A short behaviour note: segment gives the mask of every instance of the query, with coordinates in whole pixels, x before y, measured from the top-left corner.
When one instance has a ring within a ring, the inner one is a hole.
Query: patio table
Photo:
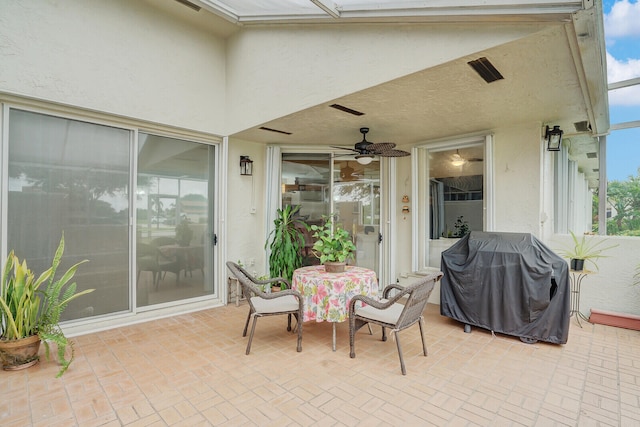
[[[375,270],[354,266],[347,266],[345,273],[327,273],[323,265],[298,268],[294,271],[292,281],[292,288],[300,292],[303,298],[304,308],[303,321],[313,321],[320,322],[325,321],[333,323],[333,351],[336,351],[336,323],[345,321],[348,317],[348,308],[350,300],[356,295],[376,296],[378,292],[378,282]]]

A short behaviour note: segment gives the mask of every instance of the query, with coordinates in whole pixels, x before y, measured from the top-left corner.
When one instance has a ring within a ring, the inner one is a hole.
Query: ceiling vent
[[[488,83],[503,79],[504,78],[500,73],[486,57],[483,57],[476,60],[468,62],[469,65]]]
[[[329,106],[344,112],[352,114],[357,116],[361,116],[365,114],[361,112],[338,104],[333,104]]]
[[[597,157],[597,153],[595,152],[588,152],[587,154],[586,152],[586,157],[590,159],[598,158]]]
[[[175,1],[196,11],[197,12],[201,11],[201,7],[188,1],[189,0],[175,0]]]
[[[289,135],[293,134],[291,132],[283,131],[266,127],[262,126],[259,129],[272,132],[288,135]]]
[[[587,121],[579,121],[581,122],[576,122],[575,121],[574,126],[577,132],[588,132],[592,130],[589,122]]]

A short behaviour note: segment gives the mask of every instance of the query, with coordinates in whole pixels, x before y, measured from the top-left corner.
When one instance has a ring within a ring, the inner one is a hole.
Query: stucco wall
[[[640,285],[632,285],[634,281],[635,268],[640,264],[640,240],[636,237],[614,237],[588,236],[596,241],[606,240],[600,247],[617,246],[605,252],[606,257],[597,260],[598,269],[588,263],[584,267],[595,272],[583,278],[580,299],[580,311],[588,317],[592,308],[620,312],[630,314],[640,315]],[[566,247],[572,247],[572,240],[570,235],[554,235],[546,244],[556,252]]]
[[[224,135],[225,75],[225,47],[223,42],[140,1],[118,0],[100,1],[66,0],[62,1],[1,1],[0,10],[0,90],[76,106],[217,134]]]
[[[228,244],[227,253],[227,259],[235,262],[240,261],[245,265],[248,271],[261,275],[266,272],[265,252],[264,248],[265,240],[265,169],[265,145],[258,144],[236,139],[229,139],[229,151],[227,208],[228,213],[226,219],[227,233],[226,240]],[[253,176],[241,176],[239,170],[240,155],[248,155],[253,162]]]
[[[540,239],[541,227],[540,216],[542,211],[541,196],[543,190],[541,176],[542,172],[541,157],[540,128],[537,123],[532,123],[496,130],[494,140],[495,231],[508,232],[520,232],[531,233]]]

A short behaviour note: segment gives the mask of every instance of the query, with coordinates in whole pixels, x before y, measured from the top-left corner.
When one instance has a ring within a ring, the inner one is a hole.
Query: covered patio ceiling
[[[598,187],[599,168],[597,136],[609,131],[601,4],[592,2],[572,1],[545,2],[538,0],[488,2],[479,0],[416,2],[345,0],[334,1],[320,0],[188,0],[207,14],[208,25],[218,28],[234,27],[228,35],[254,25],[318,24],[375,22],[412,23],[456,22],[461,25],[529,25],[536,29],[530,36],[464,57],[316,105],[233,133],[231,137],[257,142],[297,145],[329,145],[352,146],[362,139],[358,128],[365,126],[371,128],[367,138],[371,142],[394,142],[399,145],[411,145],[447,137],[490,131],[494,129],[539,122],[542,134],[545,126],[560,125],[570,148],[570,154],[587,176],[591,187]],[[505,76],[503,80],[487,83],[469,66],[468,62],[485,57]],[[363,114],[356,115],[330,107],[335,103]],[[179,5],[187,0],[176,0],[177,9],[188,9]]]

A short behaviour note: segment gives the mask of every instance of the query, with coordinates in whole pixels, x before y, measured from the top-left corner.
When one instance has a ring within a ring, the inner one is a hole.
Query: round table
[[[313,321],[320,322],[324,321],[333,322],[333,349],[335,352],[335,323],[347,320],[349,302],[356,295],[376,296],[378,292],[378,283],[376,271],[356,266],[347,266],[345,273],[327,273],[323,265],[298,268],[294,271],[292,281],[292,288],[300,292],[303,298],[304,306],[303,321]]]

